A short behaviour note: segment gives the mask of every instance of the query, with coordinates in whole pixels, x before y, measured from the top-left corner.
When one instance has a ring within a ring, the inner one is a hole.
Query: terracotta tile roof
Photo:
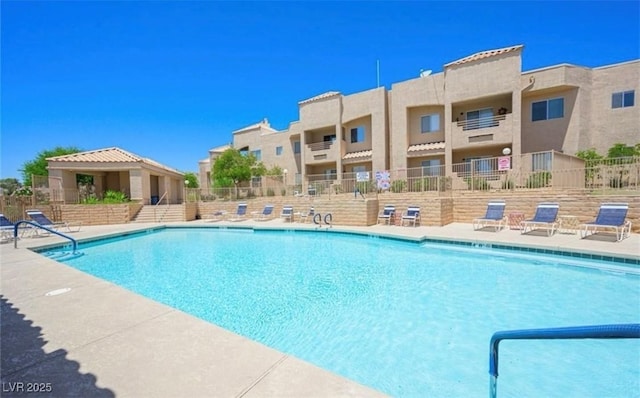
[[[455,65],[459,65],[499,55],[511,52],[523,48],[523,45],[516,45],[518,46],[507,47],[499,49],[490,50],[479,52],[444,65],[446,67]]]
[[[231,148],[231,145],[227,144],[228,145],[225,145],[213,148],[208,151],[210,152],[221,153],[225,151],[230,148]]]
[[[363,150],[365,151],[361,151],[346,153],[344,157],[343,156],[343,160],[361,158],[371,157],[372,155],[372,150]]]
[[[164,169],[175,173],[184,174],[176,170],[148,158],[144,158],[116,147],[107,148],[82,152],[73,154],[47,158],[46,161],[67,162],[78,162],[101,163],[143,163]]]
[[[233,134],[253,130],[261,127],[273,131],[277,131],[271,127],[270,124],[267,119],[263,119],[263,120],[259,122],[234,131],[233,130]]]
[[[443,141],[441,142],[435,142],[431,143],[419,144],[409,146],[408,150],[406,151],[411,152],[423,151],[436,150],[441,150],[445,148],[445,142]]]
[[[300,105],[312,102],[323,99],[329,98],[335,96],[340,95],[340,92],[334,91],[330,91],[325,93],[324,93],[305,100],[299,102],[298,104]]]
[[[122,163],[139,162],[143,161],[143,158],[131,153],[116,147],[107,148],[84,152],[47,158],[47,160],[63,162],[97,162],[102,163],[111,162]]]

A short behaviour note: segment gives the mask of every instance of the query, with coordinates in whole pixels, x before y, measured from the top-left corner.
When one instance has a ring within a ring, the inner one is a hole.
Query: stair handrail
[[[531,329],[500,331],[493,334],[490,341],[490,361],[489,365],[490,381],[490,398],[496,398],[497,394],[498,360],[498,347],[501,340],[542,339],[585,339],[589,338],[604,339],[640,338],[640,324],[612,324],[608,325],[596,325],[553,328]]]
[[[158,201],[154,206],[154,222],[158,222],[157,217],[157,209],[159,205],[160,205],[162,201],[167,195],[168,191],[165,191]],[[167,200],[167,205],[169,204]]]
[[[51,229],[32,221],[24,220],[19,220],[14,226],[14,248],[18,249],[17,248],[18,236],[18,228],[20,224],[28,224],[34,227],[42,229],[54,234],[70,240],[73,246],[73,253],[75,254],[77,251],[77,241],[73,238],[67,235],[55,230]]]

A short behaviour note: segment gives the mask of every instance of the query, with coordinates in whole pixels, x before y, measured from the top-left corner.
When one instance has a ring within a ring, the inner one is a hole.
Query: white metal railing
[[[330,149],[334,142],[332,141],[321,141],[323,142],[318,142],[307,144],[307,148],[311,151],[315,151],[324,150]]]
[[[158,222],[158,218],[157,213],[158,207],[162,202],[163,198],[164,200],[168,193],[169,192],[165,191],[158,201],[154,206],[154,222]],[[167,199],[167,208],[164,209],[164,211],[163,215],[167,213],[169,202]]]
[[[456,122],[457,126],[462,128],[464,131],[469,130],[474,130],[479,129],[499,126],[501,121],[504,121],[506,118],[506,114],[502,115],[497,115],[490,117],[483,117],[475,119],[470,119]]]

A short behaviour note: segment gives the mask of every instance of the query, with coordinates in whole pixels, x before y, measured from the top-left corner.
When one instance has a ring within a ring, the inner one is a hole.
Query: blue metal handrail
[[[18,228],[20,224],[28,224],[33,226],[47,231],[54,234],[70,240],[73,246],[73,253],[77,253],[77,241],[73,238],[67,235],[41,225],[35,222],[24,220],[22,220],[17,222],[14,226],[14,248],[17,248],[18,236]]]
[[[610,325],[599,325],[553,328],[500,331],[493,334],[490,343],[490,361],[489,365],[490,381],[490,398],[496,398],[497,392],[498,362],[498,347],[501,340],[542,339],[584,339],[588,338],[605,339],[640,338],[640,324],[614,324]]]

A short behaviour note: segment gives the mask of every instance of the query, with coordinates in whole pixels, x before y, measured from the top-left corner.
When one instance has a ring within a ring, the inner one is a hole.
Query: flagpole
[[[377,86],[379,89],[380,85],[380,71],[379,60],[377,60]]]

